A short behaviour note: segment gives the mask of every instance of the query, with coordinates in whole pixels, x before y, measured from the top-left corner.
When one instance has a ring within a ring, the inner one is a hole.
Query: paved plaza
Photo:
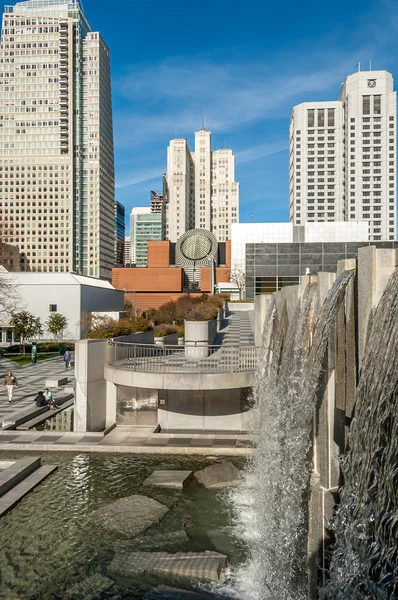
[[[35,364],[27,365],[22,367],[7,359],[0,359],[0,423],[8,419],[11,415],[15,413],[31,407],[34,400],[38,392],[45,389],[47,379],[57,379],[68,376],[68,386],[73,385],[74,379],[74,368],[70,367],[67,371],[61,356],[56,358],[38,362]],[[3,388],[4,376],[11,369],[18,382],[18,388],[14,388],[13,400],[11,404],[8,401],[7,390]],[[61,395],[65,395],[64,391],[65,385],[60,388],[52,388],[51,391],[55,400]]]

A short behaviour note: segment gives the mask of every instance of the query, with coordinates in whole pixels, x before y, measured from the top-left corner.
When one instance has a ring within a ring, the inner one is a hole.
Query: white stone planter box
[[[185,343],[185,355],[187,358],[196,359],[205,358],[209,355],[208,346],[213,343],[217,330],[217,320],[215,319],[208,321],[184,321]]]

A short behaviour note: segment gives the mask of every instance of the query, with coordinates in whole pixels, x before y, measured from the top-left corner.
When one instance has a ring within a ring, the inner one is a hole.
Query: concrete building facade
[[[233,224],[232,229],[231,252],[231,267],[246,273],[246,244],[278,244],[322,242],[365,242],[369,241],[368,223],[363,221],[352,221],[350,222],[332,222],[314,223],[308,222],[301,225],[293,225],[293,223],[247,223]]]
[[[124,251],[124,265],[130,265],[131,258],[130,257],[131,250],[130,249],[130,236],[125,236]]]
[[[175,243],[185,232],[193,229],[200,229],[209,231],[220,241],[225,241],[231,238],[231,224],[239,222],[239,185],[235,180],[235,159],[231,149],[211,150],[211,133],[203,128],[195,134],[195,151],[191,152],[185,139],[175,139],[170,142],[167,153],[167,171],[164,178],[164,192],[166,215],[165,237]]]
[[[290,219],[294,224],[329,221],[368,221],[370,241],[394,240],[396,233],[396,93],[393,88],[393,76],[386,71],[360,71],[347,77],[342,87],[338,102],[309,102],[293,107],[290,125]]]
[[[99,32],[93,32],[78,1],[70,3],[60,0],[28,0],[4,7],[0,51],[0,215],[10,232],[8,241],[19,246],[24,270],[56,272],[73,272],[101,278],[110,278],[114,259],[114,159],[109,51]]]
[[[14,288],[18,299],[17,311],[25,310],[40,318],[44,326],[50,314],[56,312],[66,316],[68,324],[63,337],[68,340],[79,340],[85,335],[87,328],[87,318],[94,313],[119,313],[123,311],[124,303],[124,295],[123,291],[116,290],[109,282],[70,273],[50,273],[15,272],[2,274],[3,280],[9,281],[9,285]],[[0,342],[13,342],[13,331],[7,322],[0,323]],[[46,330],[43,335],[43,339],[49,339],[51,336]]]
[[[246,243],[246,299],[252,299],[261,295],[270,295],[286,287],[298,285],[306,275],[314,275],[318,272],[334,273],[336,267],[336,263],[341,260],[356,259],[360,249],[371,246],[381,250],[397,250],[398,242],[306,242],[284,243]]]

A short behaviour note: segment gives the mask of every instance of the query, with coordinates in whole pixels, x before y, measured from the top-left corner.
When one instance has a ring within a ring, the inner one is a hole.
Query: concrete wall
[[[229,301],[228,305],[230,310],[233,311],[250,311],[254,310],[254,302],[243,302],[235,303],[231,301]]]
[[[113,338],[115,342],[122,342],[136,344],[154,344],[154,330],[150,330],[145,332],[138,332],[131,334],[123,336],[119,336],[115,338]]]

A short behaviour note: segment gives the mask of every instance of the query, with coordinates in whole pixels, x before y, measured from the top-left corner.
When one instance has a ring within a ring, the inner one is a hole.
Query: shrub
[[[172,325],[166,324],[161,324],[154,327],[155,333],[155,337],[163,337],[177,332],[177,327]]]
[[[184,325],[176,325],[176,327],[177,333],[179,338],[184,337],[185,332],[184,329]]]
[[[110,318],[105,318],[95,324],[94,328],[86,335],[90,339],[105,339],[127,335],[134,333],[148,331],[153,328],[148,319],[141,317],[135,319],[129,318],[122,319],[118,321]]]

